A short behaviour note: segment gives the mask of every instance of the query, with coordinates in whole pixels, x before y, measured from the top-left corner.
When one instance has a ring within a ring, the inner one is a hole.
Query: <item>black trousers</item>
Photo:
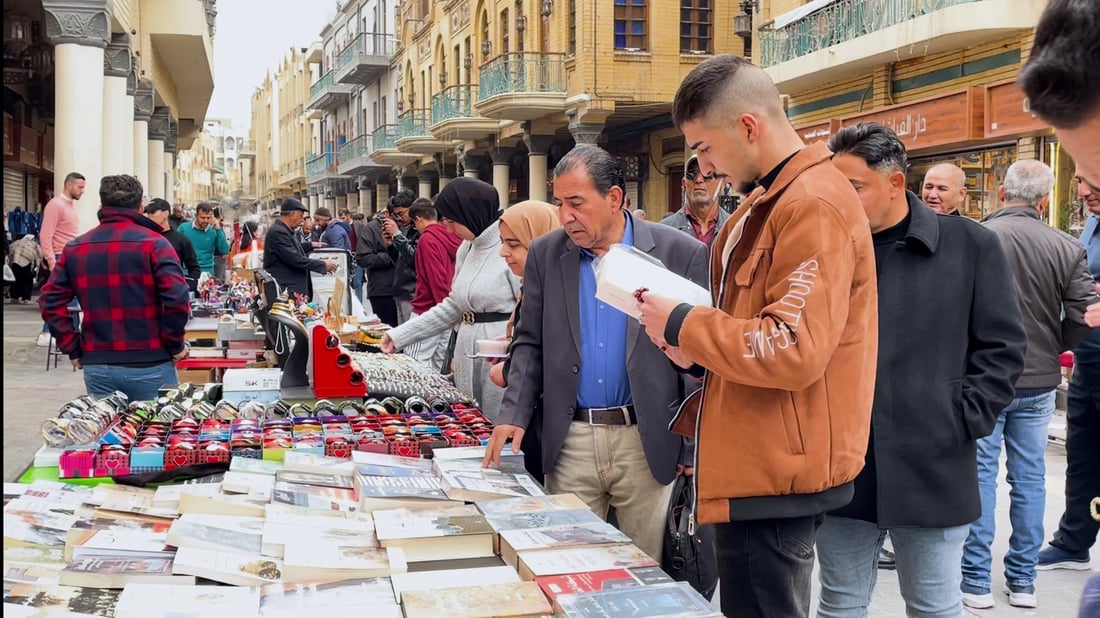
[[[11,268],[15,277],[15,282],[12,283],[9,289],[9,294],[12,299],[19,299],[30,300],[33,292],[34,278],[34,269],[30,266],[23,266],[12,263]]]
[[[393,327],[398,326],[398,314],[396,304],[393,295],[389,296],[368,296],[372,310],[380,319],[384,323]]]
[[[1069,552],[1088,552],[1096,541],[1100,523],[1092,519],[1089,506],[1092,498],[1100,496],[1100,363],[1083,363],[1075,366],[1068,392],[1067,409],[1067,436],[1066,445],[1067,463],[1065,493],[1066,497],[1066,508],[1051,544]]]
[[[729,618],[803,618],[809,615],[816,532],[823,520],[822,515],[795,518],[743,521],[715,525],[717,558],[720,586],[721,611]]]

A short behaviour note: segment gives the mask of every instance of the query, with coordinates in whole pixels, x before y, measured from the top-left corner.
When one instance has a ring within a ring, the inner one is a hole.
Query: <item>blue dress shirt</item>
[[[626,364],[628,315],[595,298],[596,282],[595,269],[600,259],[593,253],[585,249],[580,249],[579,305],[581,351],[581,358],[577,399],[577,406],[581,408],[603,408],[632,404],[632,398]],[[627,223],[621,244],[633,247],[633,224],[631,215],[624,215]]]

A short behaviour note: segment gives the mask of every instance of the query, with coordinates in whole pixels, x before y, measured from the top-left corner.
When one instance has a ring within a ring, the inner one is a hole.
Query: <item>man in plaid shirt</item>
[[[143,185],[133,176],[104,176],[100,186],[99,225],[66,245],[40,297],[41,313],[61,351],[69,355],[75,369],[83,369],[87,393],[98,398],[119,389],[133,401],[155,399],[160,386],[177,384],[174,362],[187,357],[189,349],[183,337],[189,316],[189,290],[175,251],[156,224],[140,213]],[[69,314],[68,304],[75,296],[84,310],[83,326],[78,333]]]

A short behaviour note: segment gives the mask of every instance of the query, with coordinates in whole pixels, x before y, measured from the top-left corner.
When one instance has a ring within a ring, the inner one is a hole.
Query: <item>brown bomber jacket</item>
[[[678,433],[697,437],[695,477],[697,485],[696,521],[706,523],[804,516],[827,512],[852,500],[852,482],[865,463],[876,368],[877,340],[877,290],[875,257],[867,218],[852,184],[833,166],[827,145],[820,143],[803,148],[786,164],[770,189],[757,188],[728,220],[712,245],[711,283],[716,308],[696,307],[687,312],[676,338],[684,353],[707,370],[703,388],[686,403],[670,428]]]

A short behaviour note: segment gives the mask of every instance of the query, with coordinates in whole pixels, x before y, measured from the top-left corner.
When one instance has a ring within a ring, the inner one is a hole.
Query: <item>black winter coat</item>
[[[1026,339],[1012,273],[996,234],[966,217],[941,216],[909,193],[911,220],[906,236],[891,247],[878,265],[879,349],[868,464],[856,480],[853,502],[832,514],[877,521],[881,528],[902,527],[943,528],[971,523],[981,515],[977,478],[976,441],[990,434],[1001,411],[1014,398],[1014,385],[1024,366]],[[874,517],[866,517],[867,509],[875,509]]]
[[[367,297],[392,296],[395,276],[395,264],[382,239],[382,232],[381,221],[376,218],[366,225],[358,235],[355,251],[356,262],[364,269],[367,279]]]
[[[263,269],[276,279],[280,291],[285,288],[295,293],[310,297],[312,293],[309,272],[323,273],[328,272],[324,261],[308,258],[298,237],[281,219],[272,224],[265,237],[263,253]]]

